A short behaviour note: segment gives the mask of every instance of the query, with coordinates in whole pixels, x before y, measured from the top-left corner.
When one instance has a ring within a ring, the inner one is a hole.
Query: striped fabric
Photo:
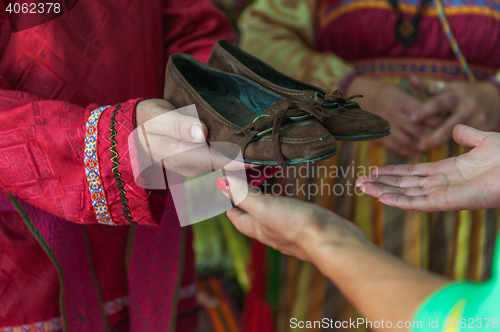
[[[215,278],[204,279],[199,282],[199,289],[206,292],[217,299],[219,303],[218,307],[210,308],[203,308],[200,312],[200,332],[239,332],[241,331],[239,310],[236,307],[231,297],[223,280]]]

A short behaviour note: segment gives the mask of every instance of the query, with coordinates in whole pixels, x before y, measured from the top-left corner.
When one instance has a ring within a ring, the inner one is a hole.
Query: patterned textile
[[[61,317],[57,317],[46,321],[38,322],[19,326],[5,327],[0,327],[0,332],[53,332],[60,331],[64,328],[61,322]],[[107,302],[103,304],[104,312],[109,316],[115,314],[123,309],[129,305],[128,300],[128,296],[124,296]]]
[[[242,31],[241,47],[287,74],[332,92],[344,76],[356,71],[399,85],[403,89],[420,98],[426,98],[413,90],[405,77],[411,72],[425,79],[465,80],[460,64],[444,32],[434,4],[427,8],[420,22],[419,38],[406,49],[395,40],[393,28],[397,18],[387,0],[258,0],[239,18]],[[451,142],[426,154],[422,159],[406,159],[385,149],[375,141],[363,142],[339,142],[340,153],[332,158],[309,166],[305,177],[282,176],[276,180],[299,188],[303,186],[317,186],[320,194],[305,196],[298,191],[295,196],[321,205],[356,223],[374,243],[417,267],[430,270],[460,280],[484,280],[490,276],[494,245],[494,236],[500,229],[500,211],[494,210],[428,213],[408,212],[380,205],[373,197],[353,194],[356,177],[366,174],[376,166],[434,161],[461,153],[465,150]],[[276,326],[278,332],[290,331],[289,320],[292,316],[300,320],[319,320],[324,317],[336,320],[355,318],[359,315],[332,283],[325,279],[313,265],[283,255],[279,261],[281,274]],[[457,42],[477,79],[485,79],[492,75],[498,75],[500,67],[500,49],[496,46],[500,41],[500,9],[498,1],[444,0],[444,11]],[[400,6],[404,14],[413,15],[419,5],[419,0],[399,0]]]
[[[61,318],[53,318],[53,319],[41,322],[34,323],[25,325],[8,327],[4,327],[0,328],[0,332],[52,332],[61,331],[62,329]]]
[[[108,315],[112,315],[122,310],[127,306],[129,306],[129,298],[128,296],[124,296],[113,300],[109,301],[103,304],[104,312]]]
[[[102,183],[100,172],[99,158],[97,153],[98,137],[98,122],[103,111],[110,106],[104,106],[93,111],[92,112],[86,125],[85,151],[84,152],[85,159],[84,160],[86,175],[91,198],[97,220],[101,224],[112,225],[116,225],[112,220],[108,211],[108,206]]]
[[[131,166],[135,155],[128,145],[128,137],[135,128],[135,108],[140,98],[162,98],[165,63],[171,53],[190,53],[201,61],[206,61],[216,39],[232,39],[229,21],[207,0],[167,1],[153,0],[145,7],[141,1],[120,0],[116,1],[89,0],[82,1],[66,14],[50,22],[21,32],[13,33],[5,13],[4,3],[0,2],[0,189],[0,252],[6,253],[8,264],[3,263],[0,278],[0,326],[15,326],[44,321],[60,316],[63,327],[70,331],[104,331],[127,321],[120,329],[133,331],[174,330],[177,307],[176,290],[191,269],[182,269],[183,238],[172,201],[165,193],[150,193],[135,183]],[[86,123],[92,111],[103,105],[114,105],[122,102],[120,112],[113,117],[113,107],[99,115],[96,152],[99,158],[100,175],[110,217],[120,228],[98,224],[87,181],[84,160]],[[129,294],[130,309],[116,313],[108,320],[103,318],[102,303]],[[129,203],[130,215],[138,227],[129,227],[130,222],[123,210],[120,188],[115,178],[112,145],[117,155],[118,168]],[[116,135],[109,129],[116,123]],[[182,331],[183,325],[175,327]]]
[[[112,169],[116,183],[117,183],[117,187],[120,192],[119,194],[123,213],[128,222],[132,223],[133,221],[128,203],[127,193],[125,189],[125,184],[122,178],[121,172],[119,171],[120,165],[118,158],[120,157],[116,150],[117,146],[116,135],[117,137],[117,121],[116,121],[118,113],[121,108],[121,104],[119,104],[114,108],[112,116],[110,119],[111,124],[110,129],[111,134],[109,139],[111,143],[110,150],[112,154],[111,160],[114,165]]]
[[[406,76],[412,73],[416,73],[421,77],[425,77],[434,79],[451,80],[459,80],[463,78],[464,74],[459,63],[455,61],[430,59],[394,59],[384,58],[382,59],[372,59],[356,61],[352,62],[355,68],[356,72],[374,77],[392,76],[397,77]],[[475,65],[470,67],[473,74],[478,80],[484,80],[496,74],[496,69],[485,67]]]

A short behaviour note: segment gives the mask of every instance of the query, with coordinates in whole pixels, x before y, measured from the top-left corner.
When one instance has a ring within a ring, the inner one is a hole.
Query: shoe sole
[[[339,152],[339,151],[338,147],[334,152],[329,154],[312,159],[297,159],[290,161],[284,161],[284,166],[290,166],[304,164],[311,162],[321,161],[322,160],[327,159],[335,155]],[[258,161],[254,160],[246,159],[235,158],[225,154],[216,149],[214,146],[212,146],[214,149],[226,157],[232,160],[234,160],[248,164],[252,164],[266,166],[278,166],[278,162],[266,161]]]
[[[387,136],[391,134],[391,132],[385,132],[383,133],[376,134],[356,135],[350,136],[332,135],[336,140],[341,141],[359,141],[372,140],[382,138]]]

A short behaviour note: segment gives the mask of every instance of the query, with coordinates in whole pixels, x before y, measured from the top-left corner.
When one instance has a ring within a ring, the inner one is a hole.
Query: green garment
[[[463,282],[452,283],[442,288],[433,294],[425,301],[421,305],[417,311],[412,324],[412,331],[424,332],[431,331],[437,332],[446,331],[500,331],[500,235],[497,241],[496,248],[493,260],[492,278],[485,283]],[[418,322],[422,322],[421,326]]]

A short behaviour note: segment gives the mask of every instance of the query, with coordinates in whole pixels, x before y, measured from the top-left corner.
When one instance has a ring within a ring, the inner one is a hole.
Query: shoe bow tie
[[[266,110],[263,115],[258,116],[254,121],[236,131],[234,134],[238,135],[247,133],[242,143],[243,149],[247,147],[254,138],[263,136],[271,132],[271,140],[276,152],[278,166],[283,166],[284,160],[280,145],[280,133],[281,125],[291,121],[301,121],[313,116],[317,119],[322,122],[329,117],[328,111],[322,107],[315,107],[301,102],[297,102],[289,99],[285,99],[275,103]],[[271,128],[268,127],[272,124]]]
[[[315,94],[315,99],[311,106],[316,107],[323,108],[323,106],[337,106],[340,112],[346,111],[346,106],[348,106],[350,101],[355,98],[359,98],[364,97],[360,94],[351,96],[346,98],[339,90],[335,90],[332,94],[320,95],[317,91]],[[338,104],[336,105],[330,105],[332,104]]]

